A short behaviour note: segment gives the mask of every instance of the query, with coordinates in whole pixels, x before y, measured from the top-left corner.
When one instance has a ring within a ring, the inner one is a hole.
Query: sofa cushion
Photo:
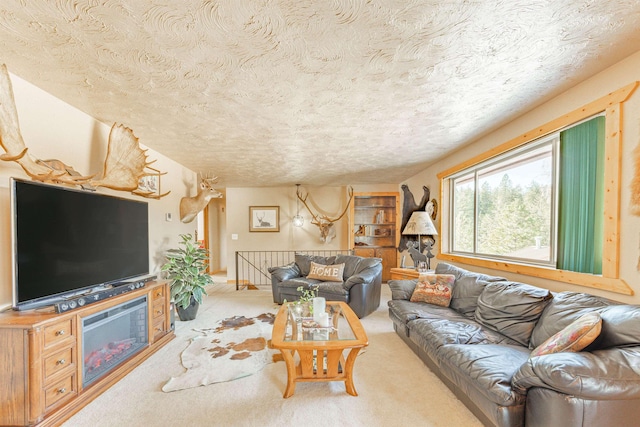
[[[310,289],[313,287],[318,285],[321,281],[315,279],[311,279],[304,277],[297,277],[279,283],[279,287],[283,289],[296,289],[301,286],[305,289]]]
[[[326,298],[328,302],[329,301],[339,300],[340,301],[349,301],[349,294],[348,290],[344,288],[343,283],[333,282],[322,282],[317,285],[318,292],[318,296]]]
[[[506,282],[494,282],[486,285],[478,300],[478,306],[475,313],[476,320],[484,325],[497,331],[513,339],[523,345],[528,346],[532,332],[543,310],[552,298],[551,291],[520,283],[504,281]]]
[[[357,264],[354,272],[354,276],[370,268],[375,267],[382,264],[382,259],[380,258],[372,257],[370,258],[361,258]]]
[[[339,264],[325,265],[316,263],[312,261],[310,264],[310,271],[306,278],[312,279],[316,279],[324,281],[339,282],[343,282],[343,273],[345,264]]]
[[[445,345],[439,349],[437,355],[442,373],[448,378],[466,394],[472,394],[467,391],[471,387],[493,402],[501,406],[510,406],[523,404],[526,397],[512,390],[511,381],[513,375],[528,358],[529,352],[526,347],[500,344],[489,344],[485,345]]]
[[[594,343],[594,348],[603,349],[614,347],[627,346],[640,346],[640,306],[634,305],[612,305],[598,310],[602,318],[602,329],[600,334]]]
[[[319,264],[328,265],[335,263],[335,256],[331,256],[327,257],[321,256],[310,255],[295,253],[295,262],[300,270],[302,276],[307,276],[310,271],[311,261]]]
[[[601,331],[602,319],[598,312],[593,312],[582,316],[557,333],[552,336],[532,351],[531,357],[533,357],[567,351],[570,352],[576,352],[585,348],[597,338]]]
[[[391,291],[392,300],[410,300],[412,294],[414,290],[417,283],[417,279],[410,280],[392,280],[387,283]]]
[[[627,347],[578,353],[562,352],[528,359],[516,372],[511,380],[514,391],[525,394],[530,387],[540,387],[549,388],[568,395],[567,399],[574,396],[583,398],[599,400],[618,399],[640,399],[640,381],[638,361],[640,357],[640,347]]]
[[[640,345],[640,306],[634,305],[625,305],[615,301],[589,294],[568,291],[555,294],[553,299],[543,313],[531,336],[531,345],[535,348],[551,336],[564,328],[569,324],[585,314],[594,311],[599,313],[602,318],[602,324],[601,333],[588,350],[621,346],[631,346]]]
[[[483,344],[510,344],[519,345],[516,342],[488,328],[486,328],[473,320],[463,316],[450,318],[446,315],[439,319],[434,316],[431,318],[419,318],[409,323],[410,336],[413,341],[428,352],[432,352],[444,345],[461,344],[476,345]]]
[[[539,321],[534,330],[531,337],[531,348],[540,346],[543,342],[556,333],[560,331],[583,315],[597,310],[599,308],[607,306],[607,301],[586,293],[566,292],[562,292],[554,295],[553,299],[546,308],[540,317]]]
[[[334,264],[344,264],[343,278],[346,279],[356,274],[360,270],[359,265],[361,261],[365,260],[365,258],[361,258],[356,256],[339,254],[335,256]]]
[[[451,308],[469,317],[473,318],[477,307],[477,301],[485,286],[489,283],[499,281],[506,281],[505,278],[486,275],[469,271],[446,263],[440,262],[436,267],[435,274],[452,274],[456,277],[455,284],[452,291],[452,296],[450,304]]]
[[[429,304],[412,302],[405,300],[388,300],[389,315],[392,319],[396,319],[402,323],[405,324],[413,320],[421,318],[426,319],[439,319],[444,318],[465,319],[462,315],[448,308]]]
[[[411,302],[424,302],[445,307],[448,307],[451,300],[451,295],[453,284],[455,280],[455,276],[447,274],[435,274],[421,273],[410,299]]]
[[[300,270],[294,261],[284,266],[272,267],[268,269],[269,273],[279,281],[283,281],[300,276]]]

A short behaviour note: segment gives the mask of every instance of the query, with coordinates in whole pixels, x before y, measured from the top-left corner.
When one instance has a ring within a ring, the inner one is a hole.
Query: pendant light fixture
[[[292,221],[294,226],[298,227],[302,227],[304,224],[304,219],[300,214],[300,207],[299,205],[300,201],[298,196],[299,192],[299,188],[300,184],[296,184],[297,189],[296,192],[297,212],[295,216],[293,217]]]

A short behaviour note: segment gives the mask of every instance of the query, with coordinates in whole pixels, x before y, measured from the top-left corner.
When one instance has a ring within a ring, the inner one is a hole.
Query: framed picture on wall
[[[140,178],[138,183],[138,187],[132,191],[133,194],[140,195],[149,198],[158,199],[169,193],[162,194],[161,189],[161,177],[162,173],[158,170],[147,166],[145,170],[146,175]]]
[[[279,232],[279,206],[249,206],[249,213],[250,217],[249,230],[251,232]]]

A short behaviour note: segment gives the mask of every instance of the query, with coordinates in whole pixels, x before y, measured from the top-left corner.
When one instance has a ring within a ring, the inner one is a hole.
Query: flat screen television
[[[12,178],[11,185],[13,280],[13,308],[17,310],[31,309],[60,302],[70,297],[96,290],[149,273],[148,203],[105,195],[93,192],[20,180]]]

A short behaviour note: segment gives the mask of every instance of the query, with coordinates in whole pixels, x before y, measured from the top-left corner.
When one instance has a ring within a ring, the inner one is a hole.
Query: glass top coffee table
[[[368,345],[368,339],[359,319],[346,303],[329,301],[326,305],[326,310],[329,315],[330,322],[328,327],[320,327],[308,314],[297,312],[299,308],[295,303],[286,303],[282,305],[274,321],[271,346],[281,351],[286,364],[288,379],[283,397],[288,398],[294,394],[296,382],[344,381],[347,393],[357,396],[353,381],[353,367],[360,349]],[[349,350],[346,362],[343,354],[345,350]]]

